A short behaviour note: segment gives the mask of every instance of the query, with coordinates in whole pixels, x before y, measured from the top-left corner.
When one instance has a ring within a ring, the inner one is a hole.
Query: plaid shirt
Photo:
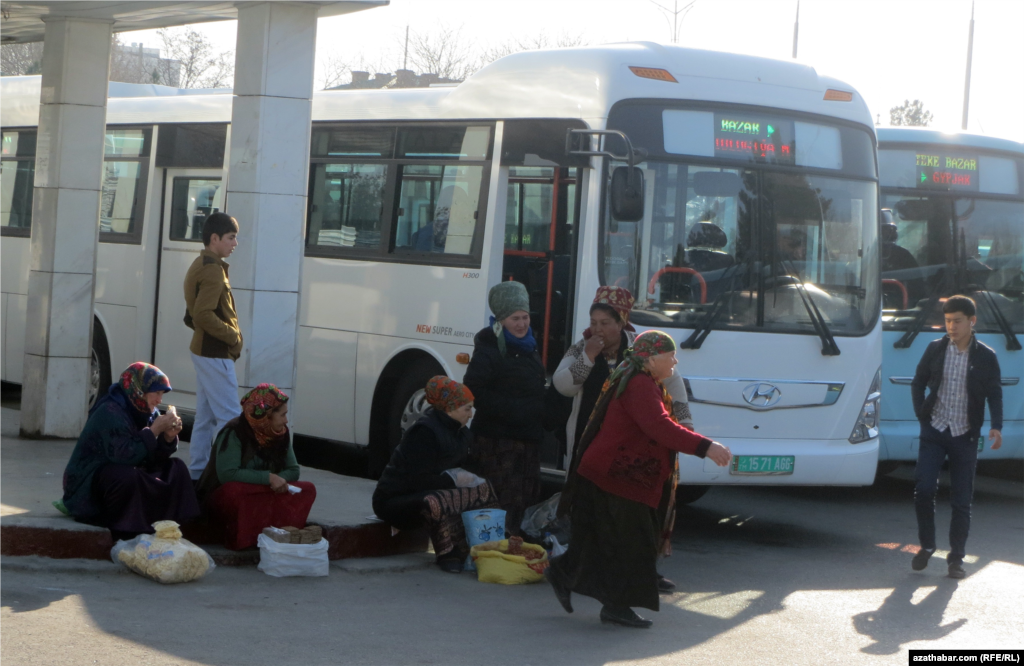
[[[967,406],[968,402],[966,384],[969,354],[969,348],[961,353],[957,345],[950,340],[945,354],[942,379],[938,392],[937,401],[933,410],[931,425],[941,433],[948,427],[953,437],[964,435],[969,429]]]

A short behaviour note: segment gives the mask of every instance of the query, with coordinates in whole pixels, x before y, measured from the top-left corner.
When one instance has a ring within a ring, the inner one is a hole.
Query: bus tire
[[[711,487],[708,485],[678,485],[676,489],[676,500],[677,504],[682,505],[689,504],[696,501],[705,495]]]
[[[90,408],[99,397],[103,395],[112,383],[112,376],[108,343],[102,326],[98,320],[94,320],[94,324],[90,366],[90,378],[88,402]]]
[[[431,377],[445,373],[434,359],[420,358],[411,363],[407,371],[399,377],[396,383],[387,415],[387,430],[386,449],[380,447],[371,455],[370,466],[371,476],[378,476],[389,461],[393,452],[400,442],[406,428],[415,422],[414,413],[421,412],[425,405],[425,396],[424,387]]]

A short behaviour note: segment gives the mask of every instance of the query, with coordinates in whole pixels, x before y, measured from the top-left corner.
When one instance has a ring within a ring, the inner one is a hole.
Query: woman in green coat
[[[303,528],[316,496],[316,489],[312,483],[299,481],[299,467],[292,448],[287,423],[287,396],[273,385],[264,383],[257,386],[242,398],[243,413],[226,424],[214,441],[209,462],[198,483],[198,493],[214,518],[224,526],[226,547],[235,550],[255,546],[259,535],[265,527],[292,527]]]

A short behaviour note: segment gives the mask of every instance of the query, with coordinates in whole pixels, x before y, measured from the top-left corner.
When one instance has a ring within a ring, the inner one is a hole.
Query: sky
[[[961,126],[968,33],[972,8],[971,0],[800,0],[798,60],[857,88],[883,126],[889,123],[889,108],[919,98],[934,116],[932,128],[957,131]],[[591,44],[630,41],[672,42],[671,22],[652,0],[391,0],[390,6],[319,20],[317,42],[318,67],[333,57],[358,70],[367,64],[382,65],[389,72],[402,66],[402,42],[407,24],[413,32],[458,31],[460,48],[474,55],[495,44],[544,36],[553,41],[563,34]],[[973,60],[968,130],[1024,142],[1024,0],[976,0]],[[678,44],[682,46],[791,60],[797,0],[697,0],[680,23]],[[235,22],[223,22],[195,26],[227,50],[235,46]],[[148,46],[160,46],[154,30],[121,34],[124,42],[142,41]],[[660,5],[671,8],[675,0],[657,0]],[[678,0],[681,8],[690,0]]]

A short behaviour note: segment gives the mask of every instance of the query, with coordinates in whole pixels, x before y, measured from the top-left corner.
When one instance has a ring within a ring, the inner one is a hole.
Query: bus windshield
[[[604,284],[628,287],[637,297],[632,320],[644,326],[749,330],[814,334],[817,330],[814,312],[816,308],[833,336],[863,335],[873,327],[878,313],[877,218],[876,183],[806,174],[652,161],[643,165],[647,199],[644,219],[634,223],[606,219],[604,238]]]
[[[1017,334],[1024,333],[1024,206],[1021,202],[943,195],[885,193],[881,206],[892,210],[892,222],[882,225],[881,257],[883,292],[883,327],[888,330],[944,330],[944,323],[940,303],[943,298],[956,294],[971,295],[978,304],[978,319],[975,332],[1000,334],[1008,329]]]

